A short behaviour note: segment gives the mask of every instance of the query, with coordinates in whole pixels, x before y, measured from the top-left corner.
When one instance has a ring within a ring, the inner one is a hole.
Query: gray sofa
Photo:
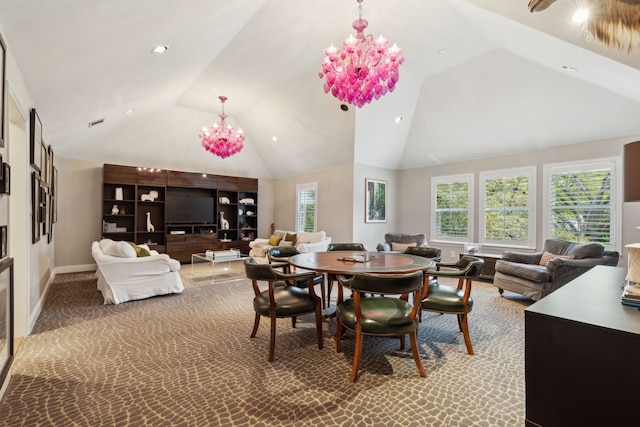
[[[529,253],[505,251],[496,263],[493,284],[499,289],[500,295],[505,290],[515,292],[537,301],[597,265],[617,266],[619,253],[615,251],[605,251],[603,246],[597,243],[589,243],[583,244],[554,239],[546,239],[542,252]],[[544,257],[547,265],[540,265],[546,251],[548,255]],[[559,257],[549,259],[549,253]]]
[[[426,234],[422,233],[416,234],[392,233],[385,233],[385,242],[377,244],[377,251],[404,251],[409,244],[418,247],[427,245]],[[397,249],[393,248],[393,243],[397,244]]]

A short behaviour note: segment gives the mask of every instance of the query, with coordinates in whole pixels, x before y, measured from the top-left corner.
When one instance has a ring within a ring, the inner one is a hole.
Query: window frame
[[[301,192],[306,191],[312,190],[314,193],[314,197],[313,224],[313,230],[310,232],[316,232],[317,228],[317,221],[318,199],[318,186],[317,182],[311,182],[313,183],[299,184],[296,185],[296,204],[295,223],[296,233],[301,232],[305,232],[308,230],[304,230],[304,224],[302,224],[302,229],[300,229],[301,223],[300,224],[301,217],[306,215],[300,211],[300,200]]]
[[[609,157],[607,158],[600,158],[578,161],[543,164],[543,199],[542,222],[542,231],[544,238],[552,238],[551,227],[551,195],[552,175],[556,173],[588,171],[610,167],[611,171],[610,176],[611,180],[610,185],[610,244],[605,246],[605,250],[621,251],[621,238],[622,216],[621,202],[622,198],[621,161],[621,157]]]
[[[475,211],[475,173],[462,174],[443,176],[432,177],[431,180],[431,233],[431,242],[444,243],[460,243],[472,241],[474,237]],[[450,184],[463,182],[468,185],[467,224],[467,237],[461,237],[439,236],[436,234],[437,226],[437,184]]]
[[[535,165],[515,168],[479,172],[479,212],[481,216],[479,223],[479,240],[482,245],[488,247],[514,248],[521,249],[536,249],[536,228],[537,208],[536,203],[537,193],[536,189],[537,183],[537,169]],[[526,240],[499,240],[486,238],[486,184],[488,180],[500,178],[514,178],[523,176],[529,178],[528,201],[528,235]]]

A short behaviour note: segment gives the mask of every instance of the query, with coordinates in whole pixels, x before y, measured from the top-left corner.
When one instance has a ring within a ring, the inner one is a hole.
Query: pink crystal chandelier
[[[218,123],[214,123],[209,129],[202,129],[199,135],[202,141],[202,145],[206,150],[215,155],[224,159],[236,154],[242,150],[244,146],[243,142],[246,137],[240,128],[236,132],[230,125],[225,122],[227,116],[224,112],[224,104],[227,99],[227,96],[219,96],[222,106],[222,113],[219,114],[220,120]]]
[[[324,88],[325,93],[330,93],[341,101],[360,107],[394,90],[395,86],[399,79],[398,67],[404,62],[401,49],[395,44],[389,48],[389,41],[381,36],[374,40],[372,35],[366,35],[362,33],[369,23],[362,18],[362,0],[358,0],[359,19],[353,22],[352,26],[357,32],[356,36],[351,35],[342,42],[342,50],[332,45],[324,51],[325,57],[321,64],[322,70],[319,74],[320,79],[326,77]]]

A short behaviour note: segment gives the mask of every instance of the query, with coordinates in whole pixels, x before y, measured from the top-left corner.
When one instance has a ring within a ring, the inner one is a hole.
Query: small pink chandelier
[[[374,40],[372,36],[362,33],[369,23],[362,18],[362,0],[358,0],[359,19],[353,22],[352,26],[357,32],[356,36],[351,35],[342,42],[342,50],[332,45],[324,51],[325,57],[321,64],[322,70],[319,74],[320,79],[326,77],[324,88],[325,93],[330,93],[339,100],[360,107],[371,102],[373,98],[378,99],[389,91],[393,91],[399,79],[398,67],[404,62],[401,49],[396,44],[389,48],[389,41],[381,36]]]
[[[246,137],[240,128],[236,132],[230,125],[225,122],[227,116],[224,112],[224,104],[227,99],[227,96],[219,96],[222,106],[222,113],[219,114],[220,120],[218,123],[214,123],[209,129],[202,129],[199,135],[202,141],[202,145],[206,150],[215,155],[224,159],[236,154],[242,150],[244,146],[243,142]]]

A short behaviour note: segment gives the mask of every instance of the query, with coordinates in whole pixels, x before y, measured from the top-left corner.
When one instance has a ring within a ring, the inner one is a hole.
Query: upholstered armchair
[[[505,290],[516,292],[536,301],[551,293],[570,281],[597,265],[617,266],[619,253],[615,251],[606,251],[603,246],[597,243],[589,243],[583,244],[554,239],[547,239],[541,252],[532,253],[514,252],[503,252],[501,259],[496,262],[493,284],[499,289],[500,295]]]
[[[390,233],[385,233],[385,242],[377,244],[377,251],[403,251],[408,247],[414,246],[418,247],[427,245],[426,234],[422,233],[418,234]]]

